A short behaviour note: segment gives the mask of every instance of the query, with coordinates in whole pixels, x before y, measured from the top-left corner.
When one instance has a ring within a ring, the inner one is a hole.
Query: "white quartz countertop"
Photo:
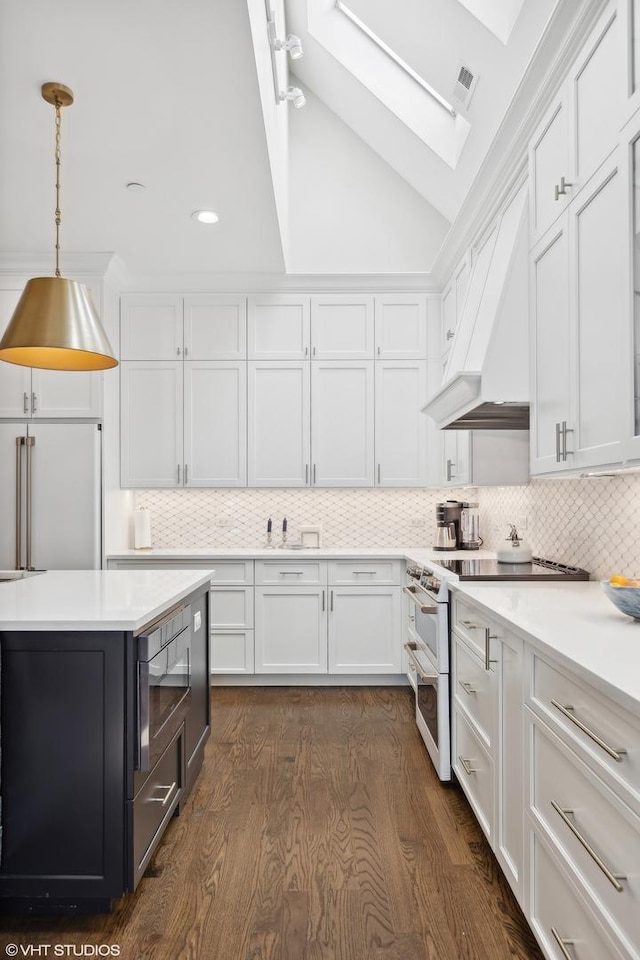
[[[487,550],[470,551],[436,551],[428,547],[384,547],[366,548],[352,547],[332,548],[328,547],[314,548],[274,548],[256,547],[252,548],[176,548],[128,549],[108,554],[107,560],[131,559],[142,560],[148,559],[167,560],[191,560],[204,561],[220,559],[296,559],[301,556],[328,559],[358,558],[405,559],[418,563],[458,557],[483,559],[495,557],[495,552]]]
[[[213,570],[136,570],[51,571],[11,582],[0,583],[0,631],[71,630],[110,630],[137,631],[202,585],[209,583]]]
[[[565,583],[488,583],[473,585],[467,582],[449,584],[452,590],[473,600],[491,616],[565,665],[621,704],[640,715],[640,623],[619,612],[605,596],[598,581]]]

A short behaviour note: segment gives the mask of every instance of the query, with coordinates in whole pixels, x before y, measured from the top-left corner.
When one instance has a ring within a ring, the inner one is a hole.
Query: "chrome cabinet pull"
[[[184,355],[185,357],[188,356],[188,347],[186,344],[184,347]]]
[[[569,188],[573,186],[573,183],[567,181],[563,175],[560,179],[560,183],[558,191],[558,195],[562,196],[566,195],[566,188]]]
[[[554,938],[565,960],[575,960],[573,958],[566,948],[568,945],[572,945],[576,942],[574,940],[561,937],[561,936],[555,927],[551,926],[550,931]]]
[[[472,767],[472,760],[468,758],[465,758],[460,755],[459,754],[458,758],[465,771],[469,775],[474,774],[478,772],[478,768]]]
[[[314,357],[316,354],[316,346],[313,346],[312,353]]]
[[[415,594],[415,589],[410,586],[403,587],[403,591],[414,603],[423,614],[430,615],[435,615],[438,611],[437,605],[429,606],[422,604],[420,600]]]
[[[24,392],[23,397],[23,410],[24,414],[28,414],[29,412],[29,397],[27,392]]]
[[[367,570],[353,570],[351,574],[360,576],[358,575],[376,576],[376,572],[374,569],[373,571]]]
[[[184,464],[184,484],[186,485],[188,482],[188,464]]]
[[[381,482],[381,465],[380,462],[377,466],[377,481],[379,485]]]
[[[38,398],[36,393],[32,391],[31,398],[31,410],[32,414],[36,413],[38,409]]]
[[[446,340],[448,341],[454,338],[455,334],[454,330],[450,329],[446,331]]]
[[[555,459],[558,464],[561,460],[561,426],[558,421],[555,425],[555,452],[556,454]]]
[[[330,592],[330,611],[333,612],[334,606],[334,592],[332,589]]]
[[[473,695],[477,693],[477,688],[471,683],[466,681],[458,680],[459,684],[465,692],[469,695]]]
[[[472,621],[464,620],[460,620],[459,623],[469,630],[473,630],[477,629],[477,624],[473,623]]]
[[[181,351],[179,345],[176,349],[176,355],[179,357],[181,355]]]
[[[568,451],[567,446],[567,434],[569,433],[573,434],[573,429],[567,427],[567,422],[563,421],[561,425],[562,443],[562,460],[566,462],[568,455],[573,455],[573,451]]]
[[[490,628],[486,627],[485,630],[484,662],[484,667],[486,671],[490,671],[490,665],[496,661],[490,659],[490,641],[499,639],[497,636],[490,633]]]
[[[282,570],[284,571],[280,571],[282,577],[283,576],[289,576],[293,575],[298,576],[302,576],[304,573],[304,571],[290,571]]]
[[[446,464],[446,480],[451,481],[455,475],[452,468],[456,465],[451,459],[447,459]]]
[[[563,705],[555,699],[551,699],[551,704],[569,720],[575,725],[612,758],[618,762],[622,762],[627,751],[625,748],[613,748],[608,744],[577,717],[573,713],[574,708],[570,705]]]
[[[181,465],[177,463],[177,484],[180,485],[181,483]]]
[[[380,356],[381,354],[381,348],[379,345],[377,348],[377,355]]]
[[[315,486],[316,482],[316,474],[317,470],[315,462],[313,465],[313,483]]]
[[[164,806],[168,802],[169,798],[174,790],[176,786],[176,782],[174,782],[170,785],[158,785],[155,789],[165,790],[165,797],[150,797],[147,802],[156,802],[160,803]]]
[[[15,437],[16,441],[16,501],[15,505],[16,509],[16,541],[15,545],[16,549],[15,554],[16,558],[15,563],[16,570],[23,569],[21,556],[22,552],[22,450],[25,444],[26,437]]]
[[[309,484],[309,465],[308,462],[305,466],[305,484]]]
[[[29,570],[33,569],[32,562],[32,450],[35,443],[35,437],[28,436],[25,438],[26,450],[26,569]]]
[[[305,346],[304,353],[305,357],[308,356],[309,351],[309,347],[307,346]]]
[[[614,874],[606,865],[589,842],[582,834],[570,818],[573,813],[572,809],[564,809],[555,801],[551,799],[551,805],[594,862],[599,868],[610,882],[617,892],[623,892],[624,889],[619,881],[627,879],[626,875]]]
[[[324,613],[325,609],[325,591],[323,588],[322,595],[322,610]]]

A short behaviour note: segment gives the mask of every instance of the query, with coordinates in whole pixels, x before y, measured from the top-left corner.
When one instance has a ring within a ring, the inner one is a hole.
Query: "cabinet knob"
[[[455,332],[450,329],[446,331],[446,340],[448,341],[454,338]]]

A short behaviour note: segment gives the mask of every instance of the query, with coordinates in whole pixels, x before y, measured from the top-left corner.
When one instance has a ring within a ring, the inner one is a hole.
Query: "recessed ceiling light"
[[[198,222],[206,224],[213,224],[219,221],[219,217],[215,212],[210,210],[197,210],[192,213],[192,218],[197,220]]]

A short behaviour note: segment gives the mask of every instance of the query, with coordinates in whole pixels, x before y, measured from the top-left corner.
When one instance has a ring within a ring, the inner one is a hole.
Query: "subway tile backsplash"
[[[494,549],[507,534],[509,521],[517,524],[521,536],[530,542],[536,555],[579,565],[589,570],[595,579],[617,572],[640,577],[640,474],[621,474],[616,477],[535,481],[526,486],[467,489],[303,489],[242,489],[146,490],[136,492],[136,506],[151,510],[152,542],[156,548],[204,547],[227,548],[260,546],[265,542],[267,517],[273,518],[274,542],[279,541],[282,518],[287,516],[289,542],[297,542],[301,524],[322,525],[323,545],[332,547],[431,546],[435,530],[435,503],[446,498],[478,500],[481,512],[481,533],[487,546]]]

